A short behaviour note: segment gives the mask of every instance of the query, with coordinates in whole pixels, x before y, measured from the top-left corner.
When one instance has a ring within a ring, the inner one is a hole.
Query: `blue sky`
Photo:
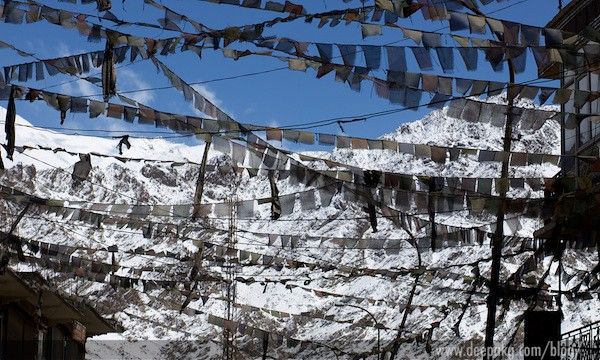
[[[334,81],[332,74],[317,80],[314,71],[298,72],[285,69],[259,75],[203,84],[197,88],[238,121],[266,125],[287,125],[396,109],[400,107],[377,97],[370,83],[364,82],[360,93],[353,92],[347,85]],[[89,43],[74,30],[65,29],[43,22],[20,25],[0,23],[0,40],[10,43],[41,58],[48,58],[95,50],[103,50],[104,43]],[[199,82],[283,67],[287,64],[273,58],[249,56],[236,60],[224,58],[222,52],[206,49],[201,59],[191,52],[180,53],[160,58],[188,82]],[[298,21],[267,28],[264,34],[289,37],[296,40],[361,44],[376,44],[413,45],[412,40],[404,39],[399,29],[383,27],[383,35],[362,40],[360,29],[356,24],[317,28],[317,20],[311,24]],[[162,3],[212,28],[250,24],[277,17],[283,14],[209,3],[199,0],[163,1]],[[557,13],[558,0],[512,0],[481,6],[482,11],[494,17],[542,26]],[[158,74],[150,61],[143,61],[117,69],[117,91],[137,90],[169,85],[162,74]],[[376,137],[398,128],[401,124],[423,117],[430,109],[424,108],[417,111],[405,111],[344,126],[345,133],[355,136]],[[193,115],[195,111],[175,89],[134,92],[127,95],[160,110]],[[38,82],[31,81],[23,85],[76,95],[89,95],[101,93],[100,89],[83,81],[73,82],[73,78],[54,76]],[[139,0],[113,1],[113,13],[123,19],[156,23],[164,14]],[[85,116],[68,114],[64,128],[115,130],[153,130],[150,126],[132,125],[106,118],[89,119]],[[59,127],[59,114],[41,102],[32,103],[17,102],[17,112],[34,124],[47,127]],[[298,0],[310,13],[358,6],[362,3],[357,0],[345,3],[341,0]],[[471,72],[459,68],[451,75],[502,81],[509,79],[507,72],[494,73],[480,55],[479,71]],[[431,31],[449,32],[446,22],[425,21],[418,12],[411,19],[400,19],[399,25]],[[178,35],[174,32],[122,26],[114,29],[122,32],[159,38]],[[79,5],[56,1],[39,1],[50,6],[97,15],[95,4]],[[0,49],[0,65],[5,66],[34,60],[21,57],[9,49]],[[535,64],[529,52],[527,71],[517,77],[518,82],[537,78]],[[314,130],[338,134],[341,130],[336,124]],[[409,51],[409,71],[419,72]],[[437,67],[431,73],[442,74],[441,69]],[[444,44],[455,46],[449,37]],[[457,59],[456,63],[462,66],[462,61]],[[194,30],[188,25],[184,30]],[[239,43],[235,48],[244,49]]]

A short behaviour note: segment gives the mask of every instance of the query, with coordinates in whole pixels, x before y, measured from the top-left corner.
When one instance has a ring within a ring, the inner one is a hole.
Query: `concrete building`
[[[85,344],[87,337],[117,331],[114,325],[105,320],[91,307],[79,299],[63,296],[52,290],[48,284],[38,273],[28,272],[15,272],[7,268],[0,276],[0,360],[81,360],[85,358]]]
[[[565,176],[592,176],[590,169],[594,158],[598,158],[600,142],[600,98],[584,98],[578,97],[577,90],[592,91],[600,91],[600,27],[600,0],[572,0],[547,24],[547,28],[559,29],[578,34],[583,34],[587,38],[597,40],[579,41],[567,46],[578,50],[581,55],[576,57],[576,63],[555,64],[541,71],[541,77],[555,79],[560,79],[562,88],[573,90],[575,94],[566,104],[562,105],[562,111],[578,115],[564,115],[562,119],[563,123],[561,137],[563,154],[576,156],[564,158],[562,167]]]

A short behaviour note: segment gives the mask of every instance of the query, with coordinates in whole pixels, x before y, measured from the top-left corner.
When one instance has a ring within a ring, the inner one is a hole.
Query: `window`
[[[573,151],[575,147],[577,129],[567,129],[563,127],[564,145],[563,151],[566,153]],[[566,70],[562,86],[571,89],[575,89],[575,72],[571,70]],[[575,112],[574,103],[572,97],[564,106],[564,111],[568,113]],[[563,114],[566,122],[567,116]]]
[[[592,133],[592,138],[597,139],[600,135],[600,123],[599,118],[595,116],[591,121]],[[590,77],[591,77],[591,91],[600,91],[600,74],[596,73],[592,73]],[[591,112],[594,114],[600,114],[600,99],[596,99],[591,102]]]
[[[591,91],[595,92],[600,91],[600,74],[596,73],[592,73],[590,76],[591,80]],[[595,114],[596,114],[600,113],[600,99],[596,99],[592,101],[591,106],[591,112]]]
[[[589,119],[585,119],[581,121],[579,131],[580,143],[579,141],[578,147],[590,141],[592,132],[590,120]],[[591,81],[589,72],[584,77],[579,80],[578,85],[578,90],[589,91],[590,89],[590,85]],[[583,114],[589,114],[591,110],[591,103],[587,103],[579,110]]]

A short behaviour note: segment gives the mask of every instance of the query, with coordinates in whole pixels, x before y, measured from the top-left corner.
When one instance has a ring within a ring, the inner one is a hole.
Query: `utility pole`
[[[496,228],[492,238],[492,258],[490,282],[490,290],[487,301],[488,310],[487,315],[485,343],[486,349],[491,350],[494,345],[494,338],[496,322],[496,316],[497,306],[499,299],[499,286],[501,262],[504,234],[504,227],[505,213],[507,206],[507,193],[509,189],[509,161],[512,143],[514,115],[513,112],[515,93],[514,87],[515,79],[515,73],[512,60],[508,58],[509,76],[509,82],[507,86],[507,108],[505,128],[503,143],[503,149],[504,155],[502,161],[501,173],[498,192],[499,192],[499,203],[496,216]],[[489,351],[485,354],[487,359],[491,359],[493,352]],[[498,34],[499,41],[503,41],[503,37]]]
[[[506,119],[503,143],[503,150],[504,154],[502,161],[501,173],[498,192],[499,192],[499,203],[496,215],[496,228],[492,238],[492,259],[490,281],[490,288],[487,300],[487,317],[484,343],[486,350],[484,359],[492,359],[494,343],[494,337],[495,331],[497,306],[499,299],[499,284],[502,252],[504,233],[503,229],[507,204],[507,193],[509,189],[509,160],[512,142],[514,113],[513,115],[514,100],[516,96],[514,87],[515,83],[515,71],[512,59],[507,59],[509,75],[509,81],[507,85],[507,108]],[[485,17],[485,14],[476,7],[469,4],[469,2],[461,1],[467,8],[477,15]],[[497,33],[495,34],[500,42],[504,42],[504,35]]]
[[[237,238],[236,234],[237,228],[236,215],[236,202],[234,198],[230,198],[229,203],[229,208],[230,212],[229,216],[228,239],[225,256],[226,262],[226,274],[225,293],[227,301],[226,306],[226,314],[227,324],[224,328],[224,348],[223,359],[227,360],[231,360],[235,359],[235,350],[233,344],[235,340],[235,330],[231,330],[229,325],[232,324],[234,316],[234,308],[236,301],[235,263],[234,259],[236,255],[231,255],[237,243]]]
[[[427,181],[429,182],[428,205],[429,218],[431,229],[430,228],[431,236],[431,248],[432,252],[436,250],[437,230],[435,222],[437,197],[436,194],[437,191],[436,186],[436,177],[432,177]]]
[[[507,109],[505,129],[503,143],[503,148],[504,156],[502,160],[502,165],[498,193],[499,191],[499,204],[496,216],[496,228],[492,238],[492,258],[490,282],[490,290],[487,302],[488,307],[486,328],[485,345],[486,349],[492,349],[494,345],[494,337],[496,322],[496,312],[499,299],[499,286],[501,261],[504,233],[503,229],[507,204],[507,193],[509,189],[509,155],[511,150],[513,123],[514,117],[513,113],[514,99],[515,96],[513,88],[515,80],[515,74],[512,60],[508,60],[510,82],[507,86]],[[486,359],[491,359],[493,351],[486,354]]]
[[[196,185],[193,202],[192,220],[196,220],[199,214],[202,201],[207,159],[212,140],[212,135],[208,134],[205,140],[205,145]],[[191,301],[198,286],[200,271],[202,266],[203,248],[203,244],[201,244],[194,258],[194,265],[190,273],[190,280],[193,280],[193,284],[188,295],[184,301],[180,310],[180,314],[188,306]]]
[[[403,313],[401,322],[398,328],[398,333],[396,338],[393,342],[390,352],[389,360],[394,360],[397,353],[401,344],[402,334],[404,330],[406,323],[412,304],[422,272],[420,271],[416,274],[413,285],[410,292],[405,306],[401,313]],[[418,243],[413,233],[412,228],[410,229],[403,225],[402,224],[402,229],[408,234],[414,244],[416,252],[418,264],[418,268],[421,269],[423,265],[422,263],[422,259]]]
[[[193,205],[193,210],[192,219],[194,220],[198,217],[199,213],[200,206],[203,193],[205,175],[206,165],[208,154],[212,140],[212,135],[207,135],[207,138],[205,142],[205,146],[201,164],[195,190]]]

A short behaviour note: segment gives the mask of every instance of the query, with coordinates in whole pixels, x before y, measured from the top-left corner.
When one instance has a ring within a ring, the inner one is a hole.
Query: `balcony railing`
[[[580,328],[561,334],[560,358],[566,360],[593,360],[600,359],[600,321],[599,321]]]

